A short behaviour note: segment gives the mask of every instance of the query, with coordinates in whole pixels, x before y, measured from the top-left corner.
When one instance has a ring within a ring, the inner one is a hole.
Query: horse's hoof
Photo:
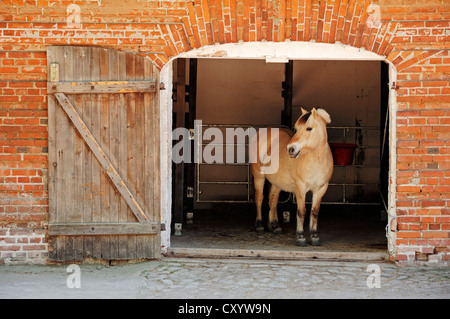
[[[314,246],[321,246],[322,244],[319,237],[311,237],[311,245]]]
[[[270,226],[269,227],[270,231],[271,231],[275,234],[282,234],[282,230],[278,223],[279,222],[272,222]]]
[[[255,225],[256,231],[258,236],[263,235],[264,231],[264,227],[262,221],[257,219],[255,223]]]
[[[303,247],[307,246],[307,243],[306,238],[302,237],[300,237],[296,239],[296,245],[299,246]]]
[[[274,229],[273,232],[273,233],[277,235],[282,234],[283,231],[282,230],[280,227],[278,227]]]
[[[260,236],[264,234],[264,227],[257,227],[256,230],[257,235]]]

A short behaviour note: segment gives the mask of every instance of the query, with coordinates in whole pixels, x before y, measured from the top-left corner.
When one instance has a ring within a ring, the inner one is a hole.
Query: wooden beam
[[[152,80],[153,81],[105,81],[83,82],[48,82],[48,93],[65,93],[74,94],[97,93],[149,93],[156,92],[156,82]]]
[[[196,119],[196,112],[197,90],[197,73],[198,66],[197,59],[193,58],[189,59],[189,109],[188,126],[186,126],[190,129],[194,129],[194,122]]]
[[[289,59],[289,62],[285,64],[285,80],[283,84],[284,110],[283,111],[282,125],[292,128],[292,98],[293,76],[293,61]]]
[[[106,155],[101,148],[101,147],[87,127],[84,123],[74,107],[64,93],[55,93],[55,96],[68,116],[71,120],[75,127],[107,173],[111,180],[127,203],[139,222],[144,223],[149,223],[150,221],[131,192]]]
[[[189,105],[188,122],[186,127],[190,129],[195,129],[194,123],[196,118],[196,111],[197,89],[197,73],[198,66],[197,59],[191,58],[189,61]],[[185,173],[186,186],[194,190],[195,188],[195,169],[194,152],[191,152],[191,159],[190,163],[186,163],[186,175]],[[185,202],[186,212],[193,212],[194,206],[195,196],[193,193],[192,197],[186,196]],[[194,140],[191,140],[190,143],[191,149],[194,150],[196,146]]]
[[[386,252],[358,252],[324,251],[318,251],[272,250],[244,249],[229,249],[193,248],[184,248],[170,247],[165,255],[166,257],[201,258],[228,258],[226,257],[234,258],[238,257],[249,258],[271,259],[274,260],[320,260],[355,261],[365,261],[363,262],[374,261],[383,262],[389,260],[389,254]]]
[[[180,57],[177,61],[177,81],[176,86],[177,90],[176,111],[176,128],[185,128],[185,100],[186,72],[186,59]],[[177,163],[175,167],[175,198],[174,223],[182,223],[184,218],[184,181],[184,161],[181,161],[181,163]]]
[[[139,223],[71,223],[69,224],[63,223],[57,224],[49,224],[48,230],[49,236],[57,236],[64,235],[62,236],[83,235],[133,235],[154,234],[158,234],[158,223],[147,223],[143,224]]]

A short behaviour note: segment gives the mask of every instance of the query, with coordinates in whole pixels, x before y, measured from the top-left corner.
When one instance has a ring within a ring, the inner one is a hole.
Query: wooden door
[[[149,60],[135,54],[95,47],[51,46],[47,52],[49,75],[48,87],[49,173],[49,226],[50,246],[49,259],[57,261],[70,261],[88,258],[112,260],[156,258],[160,256],[160,233],[159,98],[159,72]]]

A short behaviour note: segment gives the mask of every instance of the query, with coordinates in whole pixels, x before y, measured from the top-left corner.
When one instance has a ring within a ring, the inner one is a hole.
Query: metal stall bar
[[[227,162],[219,163],[205,163],[202,155],[202,159],[196,162],[196,203],[248,203],[250,200],[250,166],[248,162],[244,163],[225,163]],[[202,167],[211,166],[213,165],[218,167],[233,166],[242,166],[246,167],[247,177],[247,181],[206,181],[202,180],[202,175],[201,173]],[[231,199],[205,199],[201,198],[202,188],[205,185],[246,185],[247,189],[246,199],[241,200]],[[244,146],[247,153],[248,151],[248,143],[238,143],[234,144],[220,143],[203,143],[203,139],[196,138],[196,142],[197,154],[199,154],[203,151],[202,147],[206,145],[222,147],[231,146],[235,147]],[[252,126],[246,125],[216,125],[211,124],[207,125],[205,124],[199,125],[198,123],[195,132],[203,132],[203,128],[235,128],[239,127],[247,129]]]
[[[239,147],[245,147],[246,160],[245,163],[206,163],[202,161],[197,161],[196,166],[196,194],[195,198],[197,203],[249,203],[253,202],[251,191],[253,184],[251,173],[251,166],[247,157],[249,149],[250,138],[246,137],[245,143],[235,143],[231,144],[223,143],[205,143],[197,138],[196,141],[197,154],[200,154],[202,147],[206,145],[224,147],[228,146]],[[224,166],[234,167],[245,167],[246,173],[246,181],[226,180],[228,181],[223,180],[207,181],[204,180],[201,172],[201,168],[209,165],[209,166],[226,167]],[[221,185],[240,186],[245,185],[246,189],[246,197],[241,199],[232,198],[212,199],[202,198],[202,187],[207,185]],[[258,129],[270,126],[243,125],[211,124],[197,124],[195,132],[203,132],[203,129],[212,127],[225,129],[228,128],[241,128],[245,130],[252,128]],[[269,127],[287,128],[287,126],[275,125]],[[290,200],[289,196],[284,202],[286,202]]]
[[[359,167],[366,168],[379,168],[381,165],[369,164],[357,164],[343,165],[335,165],[335,168],[343,168],[341,177],[342,183],[330,183],[329,186],[342,186],[342,201],[322,201],[323,204],[335,204],[358,205],[364,204],[367,205],[379,205],[379,202],[361,202],[349,201],[347,197],[347,186],[371,186],[378,185],[378,183],[347,183],[347,173],[348,168],[354,167],[359,168]],[[342,135],[343,143],[347,143],[348,133],[351,130],[355,130],[355,140],[356,138],[356,131],[380,131],[380,127],[374,126],[329,126],[327,130],[342,130]],[[369,146],[357,145],[357,149],[379,149],[379,146]]]

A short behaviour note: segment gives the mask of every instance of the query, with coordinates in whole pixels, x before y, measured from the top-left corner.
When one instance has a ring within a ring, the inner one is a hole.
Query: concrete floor
[[[376,206],[364,206],[322,205],[319,217],[319,232],[323,246],[315,246],[299,247],[295,245],[295,233],[296,225],[295,216],[291,216],[291,222],[280,224],[284,231],[279,236],[267,231],[261,236],[257,235],[254,228],[254,214],[249,207],[228,205],[213,209],[195,212],[193,224],[183,225],[182,236],[171,235],[171,246],[174,251],[183,251],[180,249],[195,249],[199,250],[212,249],[264,251],[285,252],[291,252],[295,254],[316,252],[322,254],[329,253],[334,256],[338,253],[369,253],[387,256],[387,241],[385,235],[386,222],[381,220],[380,208]],[[307,218],[305,225],[310,224]]]

